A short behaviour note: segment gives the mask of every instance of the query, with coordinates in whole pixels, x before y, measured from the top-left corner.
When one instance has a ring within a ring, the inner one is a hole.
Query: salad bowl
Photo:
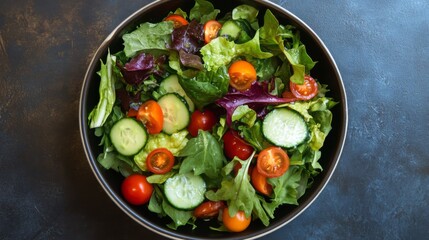
[[[327,137],[321,150],[322,154],[319,162],[324,170],[313,179],[313,184],[298,201],[299,205],[281,205],[275,212],[275,216],[270,222],[269,226],[265,226],[259,221],[253,221],[247,229],[238,233],[210,230],[210,221],[200,221],[195,229],[190,226],[182,226],[174,230],[166,226],[169,221],[148,210],[146,206],[136,206],[128,203],[121,195],[121,184],[124,178],[119,173],[103,168],[97,160],[97,156],[104,151],[100,144],[100,139],[89,126],[88,116],[99,100],[99,77],[97,73],[101,66],[100,59],[104,59],[109,51],[113,53],[123,50],[123,35],[133,30],[143,22],[159,22],[171,12],[179,8],[188,12],[194,5],[195,1],[179,0],[159,0],[145,6],[134,13],[117,26],[96,51],[88,67],[82,87],[80,99],[79,120],[82,143],[90,166],[96,178],[111,200],[130,217],[141,225],[162,236],[174,239],[255,239],[277,230],[290,222],[311,205],[328,183],[340,159],[346,137],[348,120],[346,92],[337,66],[328,49],[314,31],[295,15],[281,7],[271,2],[262,0],[248,1],[241,0],[225,1],[213,1],[214,8],[219,9],[221,13],[230,11],[235,7],[241,4],[248,4],[263,12],[268,9],[275,15],[281,24],[294,25],[300,32],[300,37],[305,46],[308,53],[317,63],[311,74],[329,87],[328,96],[338,102],[332,109],[332,129]]]

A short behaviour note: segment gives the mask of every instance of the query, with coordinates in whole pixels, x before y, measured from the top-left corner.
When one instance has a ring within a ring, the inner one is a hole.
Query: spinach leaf
[[[180,157],[185,157],[180,167],[179,173],[185,173],[193,171],[195,175],[199,175],[204,174],[208,177],[214,179],[219,177],[221,169],[223,165],[226,160],[224,156],[223,151],[219,143],[209,132],[200,130],[197,137],[190,139],[185,147],[179,154]]]
[[[139,52],[145,50],[167,50],[167,48],[170,44],[171,40],[171,34],[173,31],[173,27],[174,25],[172,21],[163,21],[159,23],[144,23],[140,25],[137,29],[129,33],[123,35],[122,37],[124,41],[124,52],[127,57],[130,58],[134,56]]]

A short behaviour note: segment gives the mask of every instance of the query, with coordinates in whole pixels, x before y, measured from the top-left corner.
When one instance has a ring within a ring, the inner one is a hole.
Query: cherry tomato
[[[298,99],[291,91],[287,91],[287,90],[283,92],[282,95],[283,98],[289,99],[293,101],[299,100]]]
[[[232,159],[236,156],[241,159],[244,160],[248,159],[250,157],[254,150],[252,146],[248,144],[233,130],[229,130],[224,134],[223,138],[225,155],[230,159]]]
[[[126,200],[130,203],[134,205],[141,205],[146,203],[150,200],[153,190],[153,186],[147,181],[145,176],[138,174],[134,174],[129,176],[122,182],[121,189],[122,194]]]
[[[269,178],[278,177],[282,175],[286,172],[289,167],[290,161],[289,163],[289,158],[286,152],[282,148],[278,147],[270,147],[261,151],[258,156],[257,163],[257,169],[260,174],[264,176]]]
[[[244,211],[238,211],[232,218],[229,214],[228,208],[224,208],[222,216],[222,220],[224,225],[229,231],[234,232],[240,232],[244,230],[249,226],[251,221],[251,217],[247,218],[246,217]]]
[[[240,60],[235,62],[230,66],[228,71],[230,79],[230,85],[236,89],[240,91],[244,91],[250,88],[252,84],[252,83],[256,81],[257,77],[256,71],[252,64],[248,62],[243,60]]]
[[[155,174],[164,174],[170,171],[173,167],[174,166],[175,158],[171,152],[168,149],[164,148],[158,148],[149,153],[149,154],[146,159],[146,164],[149,171]]]
[[[257,168],[255,168],[252,170],[251,179],[252,184],[257,191],[267,196],[269,196],[271,195],[273,190],[271,185],[267,182],[267,178],[258,172]]]
[[[134,109],[135,108],[130,108],[127,113],[127,116],[130,117],[136,117],[138,114],[138,110]]]
[[[205,43],[208,43],[213,39],[217,37],[219,31],[222,27],[221,23],[215,20],[210,20],[205,23],[203,28],[204,30],[204,37]]]
[[[137,116],[136,118],[142,122],[145,126],[148,131],[149,134],[156,134],[161,132],[162,131],[164,119],[162,110],[160,106],[157,102],[153,100],[149,100],[141,105],[138,110]]]
[[[290,83],[290,89],[294,96],[301,100],[308,100],[316,96],[318,92],[318,87],[317,83],[311,76],[307,75],[304,78],[304,83],[300,85],[292,82],[291,80]]]
[[[204,219],[211,218],[218,216],[219,213],[225,206],[224,202],[220,201],[206,201],[201,204],[196,208],[194,209],[193,214],[195,217]]]
[[[182,26],[184,26],[188,24],[188,22],[185,18],[180,15],[176,14],[172,14],[168,16],[163,20],[166,21],[173,21],[174,25],[174,28],[178,28]]]
[[[191,135],[191,136],[196,137],[198,134],[198,130],[201,129],[205,131],[211,130],[213,127],[217,122],[217,118],[213,112],[209,110],[202,111],[196,110],[192,113],[191,118],[190,125],[188,126],[188,130]]]

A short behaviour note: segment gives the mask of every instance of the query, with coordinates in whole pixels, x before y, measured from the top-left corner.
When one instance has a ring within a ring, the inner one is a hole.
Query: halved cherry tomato
[[[225,207],[225,205],[223,201],[206,201],[201,204],[196,208],[194,209],[193,214],[195,217],[204,219],[211,218],[218,216],[219,212]]]
[[[246,217],[244,211],[238,211],[235,215],[231,217],[229,214],[228,208],[224,208],[222,216],[222,220],[224,225],[229,231],[234,232],[240,232],[244,230],[249,226],[251,221],[251,217],[247,218]]]
[[[248,62],[243,60],[240,60],[235,62],[230,66],[228,71],[230,79],[230,85],[236,89],[240,91],[244,91],[250,88],[252,84],[252,83],[256,81],[257,77],[256,71],[252,64]]]
[[[250,157],[254,150],[252,146],[248,144],[233,130],[229,130],[224,134],[223,138],[225,155],[230,159],[232,159],[236,156],[241,159],[244,160],[248,159]]]
[[[261,151],[258,156],[257,163],[257,169],[260,174],[266,177],[271,178],[278,177],[282,175],[286,172],[289,167],[290,162],[287,154],[282,148],[278,147],[270,147]]]
[[[210,20],[205,23],[203,28],[204,30],[204,39],[206,44],[210,42],[213,39],[217,37],[219,31],[222,27],[221,23],[215,20]]]
[[[300,85],[292,82],[291,80],[290,83],[290,90],[293,94],[295,96],[299,99],[304,100],[308,100],[316,96],[318,92],[318,87],[317,83],[311,76],[307,75],[305,75],[304,79],[304,83]]]
[[[138,174],[134,174],[129,176],[122,182],[121,186],[121,190],[122,194],[126,200],[130,203],[134,205],[141,205],[146,203],[150,200],[153,190],[153,186],[147,181],[145,176],[143,175]]]
[[[168,16],[163,20],[166,21],[173,21],[174,25],[174,28],[178,28],[182,26],[184,26],[188,24],[188,22],[185,18],[180,15],[176,14],[172,14]]]
[[[191,136],[196,137],[198,134],[198,130],[201,129],[205,131],[210,130],[214,127],[213,126],[217,123],[217,118],[213,112],[209,110],[202,111],[196,110],[192,113],[191,118],[190,125],[188,126],[188,130],[191,135]]]
[[[269,196],[271,195],[273,190],[271,185],[267,182],[267,178],[258,172],[257,168],[255,168],[252,170],[251,179],[252,184],[257,191],[267,196]]]
[[[149,154],[146,159],[146,165],[149,171],[150,171],[155,174],[164,174],[168,172],[173,168],[175,160],[175,158],[171,152],[168,149],[164,148],[158,148],[149,153]]]
[[[162,131],[164,119],[162,110],[160,106],[157,102],[153,100],[149,100],[142,104],[139,108],[136,118],[142,122],[145,126],[148,131],[149,134],[156,134],[161,132]]]

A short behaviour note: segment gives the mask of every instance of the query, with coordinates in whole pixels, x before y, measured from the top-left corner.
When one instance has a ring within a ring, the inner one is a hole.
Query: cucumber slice
[[[115,149],[121,154],[125,156],[129,156],[137,154],[145,145],[148,137],[145,129],[142,124],[131,118],[123,118],[114,124],[110,132],[110,138]]]
[[[192,173],[188,173],[184,174],[178,174],[173,177],[168,179],[165,183],[164,189],[164,193],[169,203],[173,206],[179,209],[188,210],[192,209],[196,207],[204,201],[204,195],[206,191],[206,185],[202,177],[195,175]]]
[[[195,108],[195,106],[191,99],[186,95],[186,93],[182,87],[179,82],[178,76],[176,75],[170,75],[170,76],[166,78],[160,83],[159,92],[163,95],[167,93],[176,93],[183,97],[186,101],[188,105],[191,112],[193,112]]]
[[[158,104],[160,105],[163,112],[164,119],[163,128],[163,132],[164,132],[170,135],[179,131],[187,127],[190,121],[190,113],[187,105],[186,100],[179,95],[175,93],[169,93],[164,95],[158,100]]]
[[[219,32],[219,36],[222,36],[227,38],[231,40],[233,40],[237,39],[240,33],[241,29],[239,25],[233,20],[229,20],[225,22]]]
[[[304,142],[309,138],[309,132],[308,127],[303,117],[297,112],[293,110],[285,108],[281,108],[279,109],[275,109],[266,115],[265,119],[263,120],[263,124],[262,128],[263,134],[269,141],[278,146],[287,148],[291,148],[295,147]]]

